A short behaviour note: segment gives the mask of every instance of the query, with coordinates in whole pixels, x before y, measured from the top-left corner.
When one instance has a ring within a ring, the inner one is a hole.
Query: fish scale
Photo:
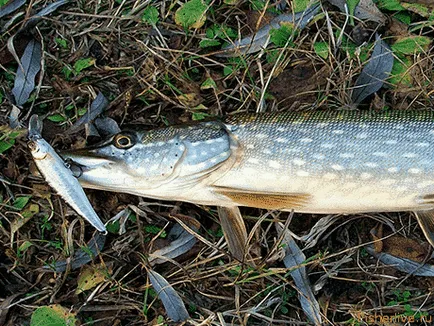
[[[230,206],[247,206],[310,213],[340,213],[402,211],[416,211],[420,225],[432,244],[434,237],[434,113],[430,111],[320,111],[233,115],[220,120],[163,128],[152,131],[136,133],[131,139],[140,139],[127,148],[117,148],[111,139],[95,147],[64,153],[65,156],[85,167],[79,180],[85,187],[123,192],[166,200],[178,200],[207,205]],[[174,150],[169,149],[173,144],[182,149],[182,155],[173,158]],[[157,166],[152,159],[155,155],[159,156]]]

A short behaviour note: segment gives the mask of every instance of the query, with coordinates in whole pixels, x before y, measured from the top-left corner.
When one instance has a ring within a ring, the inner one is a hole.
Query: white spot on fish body
[[[214,164],[215,162],[216,164],[217,160],[216,158],[212,158],[210,161],[210,163]]]
[[[368,180],[368,179],[372,178],[372,174],[366,173],[362,173],[360,176],[360,178],[364,180]]]
[[[387,153],[383,152],[376,152],[372,153],[373,156],[382,157],[387,157],[388,155]]]
[[[313,139],[309,138],[303,138],[299,139],[299,141],[305,143],[309,143],[313,141]]]
[[[201,153],[202,156],[206,156],[208,153],[209,152],[203,151]]]
[[[420,147],[426,147],[430,146],[430,143],[426,142],[419,142],[421,143],[416,143],[415,146]]]
[[[341,171],[345,169],[343,166],[337,164],[333,164],[332,166],[331,164],[331,168],[337,171]]]
[[[363,164],[367,167],[374,168],[378,167],[378,164],[373,162],[368,162]]]
[[[320,153],[315,153],[317,154],[313,154],[312,156],[314,159],[321,160],[325,159],[325,155]]]
[[[413,153],[406,153],[402,155],[404,158],[414,158],[418,156],[417,154]]]
[[[327,180],[333,180],[337,178],[337,175],[332,173],[327,173],[323,175],[323,178]]]
[[[258,164],[259,162],[259,160],[255,158],[250,158],[246,161],[252,164]]]
[[[254,149],[255,148],[254,144],[247,144],[246,148],[247,146],[247,149]]]
[[[287,142],[287,139],[283,138],[277,138],[275,141],[278,143],[283,143]]]
[[[268,163],[268,164],[271,168],[275,168],[277,169],[281,167],[281,164],[280,163],[276,161],[270,160]]]
[[[335,147],[335,145],[331,143],[324,143],[320,145],[322,148],[331,148]]]
[[[414,174],[418,174],[422,172],[422,170],[417,168],[410,168],[408,171],[409,173]]]
[[[157,158],[160,156],[160,153],[156,152],[155,154],[154,152],[154,157]]]
[[[332,133],[337,134],[342,134],[345,132],[342,130],[333,130]]]
[[[393,139],[389,140],[388,140],[384,142],[384,143],[388,145],[392,145],[397,144],[397,140]]]
[[[286,130],[286,128],[280,127],[276,129],[278,130],[276,131],[281,132],[285,132]]]
[[[212,147],[209,149],[213,152],[216,152],[217,150],[217,148],[213,147]],[[251,148],[253,148],[255,147],[252,145],[250,145],[254,147]],[[249,146],[248,144],[247,146]]]
[[[151,166],[150,169],[152,171],[154,171],[158,169],[158,165],[155,164]]]
[[[423,181],[425,182],[418,183],[417,186],[418,189],[421,189],[432,186],[434,183],[433,181]]]
[[[390,173],[396,173],[400,170],[399,169],[398,167],[390,167],[392,168],[388,168],[387,171]]]
[[[298,158],[292,160],[293,164],[300,166],[304,165],[306,162],[304,160],[300,159],[296,159]]]
[[[364,139],[368,138],[368,134],[366,133],[360,133],[356,135],[355,138],[360,139]]]
[[[267,135],[262,133],[260,133],[256,135],[256,138],[261,139],[267,138]]]
[[[345,153],[338,155],[343,158],[354,158],[355,155],[352,153]]]
[[[315,126],[318,128],[323,128],[328,126],[329,124],[330,123],[323,122],[321,123],[319,123]]]
[[[392,184],[396,183],[396,180],[394,179],[383,179],[385,180],[381,180],[380,182],[382,185],[389,186],[394,185]]]
[[[218,138],[213,141],[217,142],[225,142],[226,140],[222,138]]]
[[[296,175],[301,177],[305,177],[309,176],[309,173],[307,171],[299,170],[296,172]]]
[[[205,141],[205,144],[212,144],[216,142],[216,139],[209,139]]]
[[[272,151],[269,149],[264,149],[263,152],[264,154],[268,155],[272,154]]]
[[[400,124],[395,124],[393,128],[396,129],[400,130],[404,129],[404,126]]]
[[[194,142],[190,144],[194,147],[198,146],[202,144],[202,142]]]

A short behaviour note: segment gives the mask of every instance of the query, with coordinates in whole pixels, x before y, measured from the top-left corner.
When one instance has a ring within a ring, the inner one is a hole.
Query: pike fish
[[[83,187],[128,193],[157,199],[184,201],[203,205],[232,206],[246,206],[309,213],[337,214],[380,212],[414,211],[425,235],[434,246],[434,112],[430,111],[328,111],[295,112],[233,115],[219,120],[141,131],[124,130],[96,146],[61,153],[81,167],[82,172],[79,180]]]
[[[46,141],[42,137],[40,133],[42,129],[42,124],[34,114],[30,119],[29,126],[28,146],[32,154],[34,160],[39,170],[51,187],[81,216],[85,219],[100,232],[106,232],[106,228],[94,210],[76,177],[73,174],[66,163]]]

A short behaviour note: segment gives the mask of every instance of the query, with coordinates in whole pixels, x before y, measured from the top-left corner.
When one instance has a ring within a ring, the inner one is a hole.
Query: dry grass
[[[305,108],[337,108],[349,105],[349,92],[357,74],[362,70],[363,59],[332,46],[340,42],[335,30],[344,26],[345,16],[329,6],[328,18],[322,17],[297,36],[293,45],[277,50],[272,49],[235,59],[219,58],[211,55],[212,50],[201,49],[198,44],[205,36],[205,30],[214,24],[224,24],[246,35],[254,25],[247,26],[251,5],[247,0],[226,6],[222,1],[214,1],[203,28],[186,32],[174,23],[173,16],[180,3],[160,1],[153,2],[161,15],[156,29],[142,21],[142,13],[150,2],[125,0],[120,1],[78,1],[61,8],[38,25],[32,34],[44,44],[44,65],[35,100],[24,108],[40,115],[64,114],[68,105],[70,118],[64,123],[46,122],[45,137],[58,149],[82,146],[85,132],[65,135],[80,109],[87,107],[96,93],[100,90],[112,100],[107,114],[121,124],[142,124],[149,128],[190,121],[199,113],[215,116],[247,111],[266,111]],[[28,325],[33,310],[40,306],[58,303],[76,313],[82,325],[133,325],[170,323],[161,304],[152,291],[145,268],[150,249],[160,246],[162,241],[148,226],[157,226],[159,231],[172,225],[171,214],[185,214],[200,220],[202,237],[190,251],[181,257],[156,268],[174,287],[183,298],[195,325],[287,325],[305,325],[307,321],[297,298],[297,290],[283,264],[274,222],[285,222],[289,214],[246,208],[241,210],[250,234],[248,246],[252,261],[241,263],[232,257],[223,238],[216,209],[183,203],[170,203],[140,199],[134,196],[97,191],[87,191],[97,212],[107,220],[128,204],[141,205],[143,214],[136,222],[128,221],[124,235],[109,234],[104,249],[94,264],[104,267],[107,274],[104,282],[81,294],[75,294],[80,270],[56,274],[39,269],[47,262],[65,259],[90,239],[92,230],[65,205],[39,177],[35,177],[30,155],[22,137],[12,148],[0,157],[2,176],[0,219],[0,308],[0,325]],[[424,243],[424,237],[410,213],[365,215],[336,218],[335,223],[317,237],[317,243],[305,251],[310,279],[316,290],[324,318],[329,325],[364,325],[368,316],[404,314],[411,312],[432,313],[434,306],[431,290],[433,285],[431,278],[411,277],[390,267],[385,267],[365,251],[363,246],[372,241],[369,231],[384,223],[384,238],[394,234]],[[434,98],[433,79],[434,55],[432,47],[427,51],[413,55],[414,63],[408,71],[414,78],[413,87],[383,88],[375,98],[363,104],[363,108],[415,109],[432,107]],[[12,25],[0,38],[0,83],[4,92],[9,93],[13,83],[13,74],[17,65],[7,58],[6,41],[20,26]],[[13,234],[12,229],[22,212],[11,209],[13,198],[31,194],[30,203],[39,206],[39,212]],[[296,214],[290,226],[295,235],[306,234],[322,216]],[[67,80],[62,70],[83,58],[95,58],[95,64]],[[313,42],[325,41],[331,45],[329,58],[323,59],[313,52]],[[390,23],[379,30],[390,43],[403,31]],[[215,89],[201,89],[201,85],[210,76],[216,83]],[[23,35],[14,42],[18,53],[22,53],[26,40]],[[0,116],[7,116],[11,107],[5,100],[0,109]],[[342,35],[352,39],[353,27],[347,25]],[[433,37],[433,30],[430,26],[419,33]],[[41,8],[45,1],[33,1],[35,8]],[[281,78],[286,87],[273,83],[276,78]],[[272,51],[279,60],[270,61]],[[60,45],[61,40],[66,40],[66,48]],[[230,65],[232,73],[224,74]],[[32,245],[23,250],[28,241]]]

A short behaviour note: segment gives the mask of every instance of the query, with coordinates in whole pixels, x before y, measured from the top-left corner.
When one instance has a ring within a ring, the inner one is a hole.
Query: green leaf
[[[153,26],[155,26],[159,20],[159,13],[157,9],[153,6],[148,6],[144,11],[142,16],[142,20]]]
[[[233,71],[233,67],[229,66],[225,66],[223,69],[223,74],[225,77],[230,75],[232,74],[234,70]]]
[[[295,13],[304,11],[309,5],[309,3],[312,1],[308,0],[292,0],[293,10]]]
[[[176,11],[175,16],[175,20],[176,24],[185,28],[198,28],[202,27],[206,20],[206,15],[207,5],[201,0],[190,0],[185,3]]]
[[[326,42],[317,42],[315,43],[314,44],[314,50],[316,54],[324,59],[327,59],[329,55],[329,44]]]
[[[67,309],[61,306],[56,304],[56,305],[47,306],[43,306],[38,308],[33,312],[30,323],[30,326],[72,326],[77,323],[77,319],[75,318],[75,314],[70,313]]]
[[[6,4],[9,0],[0,0],[0,7]]]
[[[221,42],[220,40],[212,39],[202,39],[199,44],[200,49],[201,48],[205,48],[215,46],[217,46],[221,44]]]
[[[395,18],[407,25],[409,25],[411,22],[411,17],[409,13],[407,12],[399,12],[394,15],[394,19]]]
[[[394,11],[398,11],[405,10],[405,9],[401,4],[399,0],[379,0],[377,4],[378,9],[382,9]]]
[[[426,36],[411,36],[409,37],[405,37],[398,40],[394,43],[391,47],[394,52],[398,54],[410,55],[415,53],[419,53],[427,51],[429,46],[431,42],[430,38]]]
[[[203,120],[212,116],[213,115],[207,114],[209,113],[199,112],[194,112],[192,115],[192,120],[197,121]]]
[[[64,39],[60,38],[55,38],[55,40],[56,44],[57,44],[61,47],[65,49],[67,49],[68,48],[67,43],[68,42]]]
[[[47,119],[53,122],[62,122],[66,121],[66,119],[63,115],[59,114],[53,114],[55,115],[48,116]]]
[[[414,3],[403,3],[402,6],[409,11],[413,12],[421,16],[426,18],[430,17],[430,10],[426,7],[420,4]]]
[[[290,23],[282,23],[280,28],[278,29],[271,29],[270,34],[270,41],[276,45],[276,46],[281,47],[285,46],[287,41],[290,47],[294,44],[288,40],[292,38],[294,33],[294,28],[292,24]]]
[[[15,143],[15,140],[13,139],[5,139],[0,141],[0,154],[4,153],[6,151],[12,147]]]
[[[32,196],[19,196],[21,197],[17,197],[14,202],[13,205],[14,208],[20,211],[26,206],[29,201],[31,197]]]
[[[401,85],[407,87],[411,87],[412,85],[412,77],[410,73],[408,72],[409,68],[414,63],[408,58],[404,57],[399,60],[394,60],[394,64],[392,68],[391,75],[391,76],[388,80],[389,83],[396,86]]]
[[[200,89],[204,90],[207,89],[217,89],[217,86],[215,81],[210,77],[209,77],[201,84]]]
[[[95,59],[93,58],[83,58],[85,59],[80,59],[74,63],[74,64],[73,68],[75,73],[78,74],[83,70],[90,67],[95,64]]]
[[[347,0],[348,9],[350,16],[350,22],[354,27],[354,15],[355,9],[359,3],[360,0]]]

